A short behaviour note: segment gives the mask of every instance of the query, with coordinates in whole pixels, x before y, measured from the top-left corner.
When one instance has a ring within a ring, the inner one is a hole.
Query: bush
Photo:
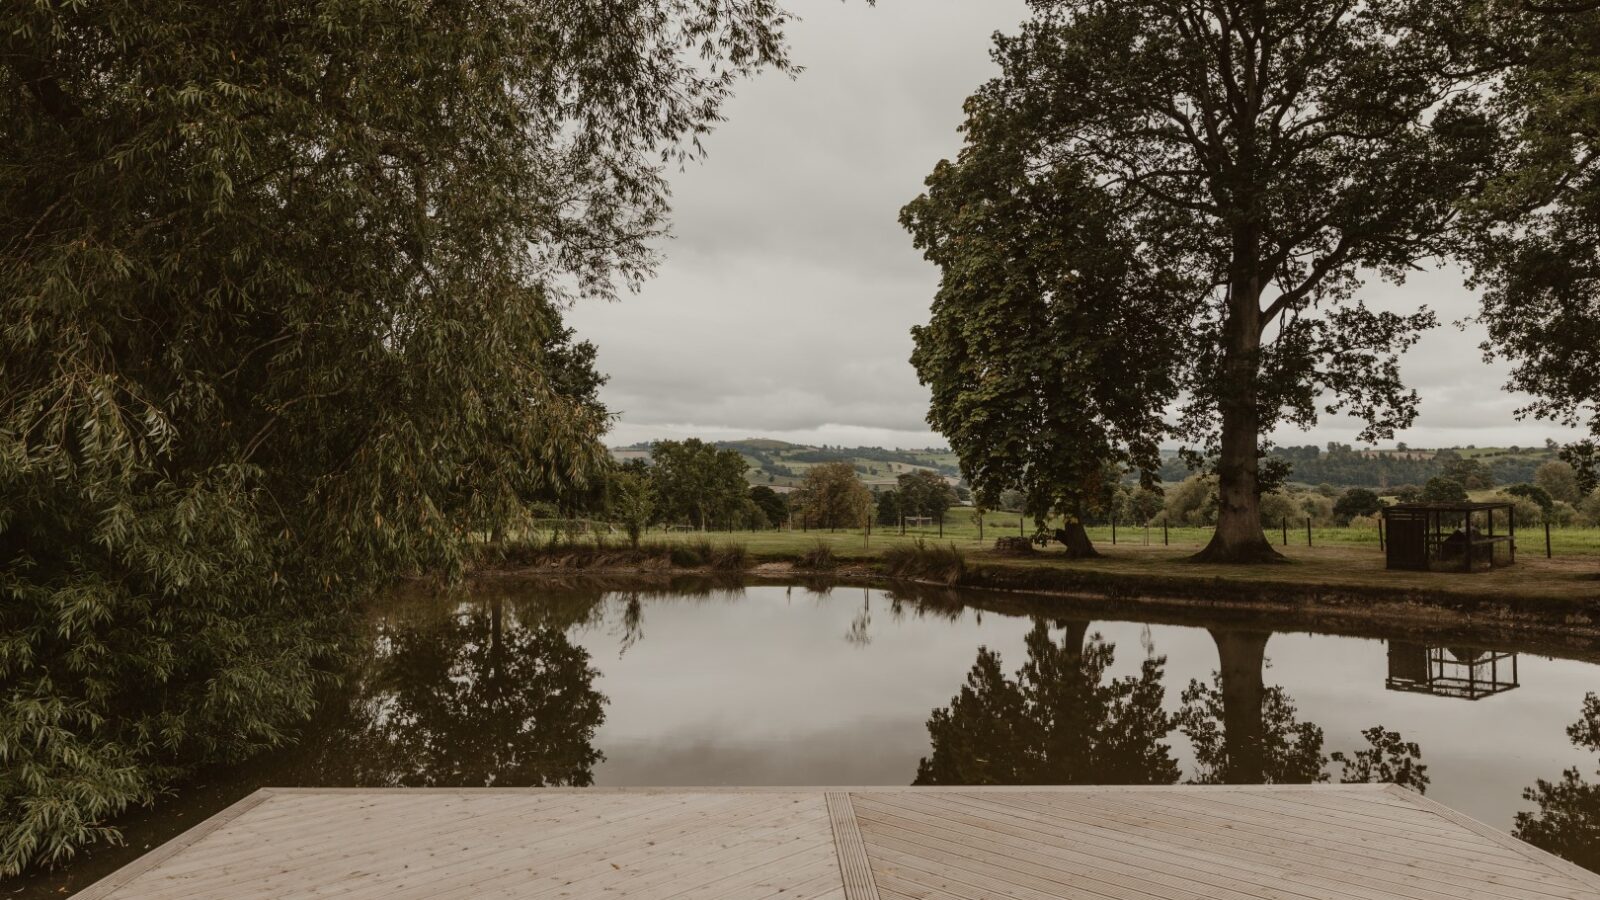
[[[1284,491],[1276,490],[1262,495],[1260,499],[1260,516],[1263,528],[1270,530],[1280,527],[1284,520],[1297,521],[1302,514],[1302,509],[1295,497]]]
[[[1376,492],[1363,488],[1351,488],[1343,493],[1333,507],[1333,514],[1336,522],[1349,522],[1358,517],[1368,517],[1376,514],[1382,509],[1382,503]]]
[[[1334,523],[1334,500],[1319,493],[1302,495],[1298,498],[1300,507],[1299,513],[1301,517],[1310,517],[1317,526],[1326,526]]]
[[[1558,527],[1571,527],[1582,524],[1578,510],[1568,503],[1557,501],[1552,506],[1551,510],[1547,513],[1547,517],[1551,524]]]
[[[1512,503],[1515,522],[1520,524],[1531,525],[1542,523],[1546,520],[1546,510],[1534,501],[1523,496],[1512,495],[1508,492],[1501,492],[1495,496],[1500,501]]]
[[[1419,500],[1426,502],[1464,502],[1468,500],[1469,496],[1466,489],[1461,482],[1452,478],[1440,476],[1429,479],[1422,490]]]
[[[1597,490],[1581,503],[1577,509],[1580,523],[1590,527],[1600,526],[1600,490]]]
[[[1524,498],[1538,504],[1543,511],[1547,513],[1552,510],[1555,501],[1551,494],[1544,488],[1537,485],[1523,483],[1510,486],[1503,493],[1511,496]]]
[[[1213,477],[1195,475],[1169,488],[1166,493],[1165,514],[1169,523],[1181,526],[1207,526],[1216,524],[1218,504],[1216,481]]]
[[[952,544],[944,547],[928,545],[920,538],[910,545],[896,545],[884,553],[884,567],[892,577],[932,580],[952,586],[959,584],[966,576],[965,556]]]

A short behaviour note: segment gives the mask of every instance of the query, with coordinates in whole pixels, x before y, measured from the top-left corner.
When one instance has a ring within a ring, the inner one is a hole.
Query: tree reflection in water
[[[1339,752],[1324,756],[1324,729],[1312,722],[1299,720],[1294,702],[1282,686],[1265,684],[1267,632],[1210,629],[1221,663],[1210,684],[1193,680],[1183,693],[1183,707],[1177,718],[1195,753],[1197,783],[1270,784],[1320,783],[1330,780],[1326,768],[1330,759],[1342,764],[1341,783],[1395,783],[1425,792],[1429,779],[1419,746],[1378,725],[1361,732],[1369,746],[1350,754]]]
[[[1192,680],[1183,693],[1179,724],[1194,748],[1198,783],[1258,784],[1263,783],[1308,783],[1326,780],[1323,770],[1329,758],[1323,755],[1324,731],[1315,723],[1298,721],[1294,704],[1282,687],[1264,685],[1265,649],[1270,633],[1211,629],[1221,663],[1210,684]]]
[[[1538,803],[1539,811],[1517,813],[1514,833],[1517,837],[1591,870],[1600,871],[1600,785],[1586,782],[1577,767],[1564,770],[1561,780],[1554,782],[1541,780],[1523,792],[1524,799]],[[1580,720],[1568,727],[1567,733],[1575,746],[1600,754],[1600,695],[1591,693],[1586,696]]]
[[[1006,679],[998,653],[982,648],[965,684],[948,709],[935,710],[928,722],[933,754],[921,761],[915,784],[1169,784],[1177,781],[1181,773],[1164,739],[1175,722],[1162,708],[1164,656],[1145,659],[1139,676],[1105,680],[1105,673],[1114,661],[1115,646],[1088,632],[1089,622],[1067,622],[1061,643],[1055,642],[1045,621],[1037,619],[1026,640],[1028,660],[1013,679]]]
[[[1198,783],[1313,783],[1329,781],[1328,762],[1340,762],[1342,782],[1396,783],[1424,791],[1429,781],[1419,746],[1379,726],[1362,732],[1369,746],[1353,753],[1324,754],[1324,731],[1316,723],[1299,721],[1293,701],[1282,687],[1265,685],[1267,632],[1212,629],[1220,664],[1210,683],[1192,681],[1183,694],[1180,713],[1171,716],[1163,710],[1165,657],[1148,654],[1139,676],[1105,680],[1116,649],[1099,636],[1088,637],[1089,622],[1068,622],[1060,644],[1052,640],[1046,622],[1037,619],[1026,641],[1028,660],[1013,680],[1006,677],[998,654],[982,648],[964,686],[948,708],[934,710],[928,724],[933,754],[920,762],[916,784],[1176,784],[1181,774],[1165,739],[1179,728],[1194,748]]]
[[[585,786],[593,783],[592,767],[604,757],[591,745],[596,730],[603,720],[605,698],[592,686],[595,675],[586,650],[571,643],[561,627],[551,623],[524,624],[499,596],[455,605],[438,615],[398,617],[380,625],[374,657],[352,680],[348,705],[339,711],[344,719],[324,740],[329,752],[317,755],[326,769],[317,777],[325,783],[368,786]]]

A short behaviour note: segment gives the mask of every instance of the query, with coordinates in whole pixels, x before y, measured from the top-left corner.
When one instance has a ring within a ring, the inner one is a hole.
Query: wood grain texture
[[[826,797],[846,900],[879,900],[872,874],[871,866],[855,815],[849,792],[827,792]]]
[[[1600,878],[1406,790],[1370,786],[1180,787],[1165,788],[940,788],[549,790],[268,790],[251,796],[78,895],[95,900],[336,898],[340,900],[623,897],[659,900],[901,900],[906,897],[1002,900],[1598,900]]]

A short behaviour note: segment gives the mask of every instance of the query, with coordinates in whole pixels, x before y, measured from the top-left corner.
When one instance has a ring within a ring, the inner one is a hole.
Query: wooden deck
[[[852,900],[923,898],[1117,900],[1227,898],[1266,900],[1536,900],[1600,898],[1600,878],[1403,789],[1364,786],[1261,788],[980,788],[521,790],[262,790],[77,895],[84,898],[432,898],[438,900],[496,897],[801,898]]]

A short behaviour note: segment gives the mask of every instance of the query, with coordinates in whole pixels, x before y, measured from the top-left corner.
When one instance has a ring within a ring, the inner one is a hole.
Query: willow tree
[[[487,0],[194,3],[8,3],[0,46],[0,477],[0,877],[108,835],[102,822],[193,762],[227,758],[285,740],[311,707],[323,657],[338,647],[337,617],[385,581],[403,573],[460,571],[474,533],[523,517],[527,499],[581,485],[601,463],[604,414],[587,395],[593,369],[560,323],[563,302],[615,292],[647,276],[668,209],[663,163],[692,154],[736,78],[764,65],[785,67],[781,11],[767,0]]]
[[[1155,310],[1188,340],[1189,351],[1106,355],[1053,348],[1065,382],[1093,389],[1131,376],[1178,387],[1173,433],[1216,461],[1221,506],[1215,538],[1199,557],[1220,562],[1276,559],[1258,519],[1263,435],[1282,422],[1309,427],[1325,409],[1363,419],[1362,439],[1377,440],[1412,422],[1418,398],[1400,382],[1397,358],[1435,318],[1423,309],[1405,315],[1372,310],[1355,296],[1371,273],[1397,281],[1420,263],[1453,251],[1458,198],[1474,185],[1492,152],[1493,134],[1454,65],[1452,44],[1436,38],[1428,4],[1417,0],[1269,0],[1030,0],[1031,16],[1016,35],[998,37],[993,55],[1002,72],[973,96],[964,161],[991,156],[997,143],[1021,161],[994,169],[997,193],[1021,173],[1040,204],[1055,192],[1054,216],[1114,224],[1107,236],[1132,256],[1128,268],[1166,293],[1162,299],[1134,300],[1136,310]],[[1135,348],[1140,341],[1119,331],[1148,328],[1145,314],[1120,322],[1108,312],[1091,315],[1111,332],[1083,336]],[[1025,232],[1001,252],[1002,259],[1039,258],[1054,249]],[[1017,404],[972,393],[968,416],[1016,416]],[[1011,327],[988,338],[1029,348],[1006,357],[1014,365],[1037,346],[1036,333]],[[1164,413],[1172,392],[1152,389],[1141,409],[1150,417]],[[1010,440],[995,452],[1020,457],[1028,444]],[[1124,303],[1114,280],[1101,303]],[[1081,239],[1056,250],[1068,256],[1081,252]],[[969,177],[990,178],[976,165]]]

